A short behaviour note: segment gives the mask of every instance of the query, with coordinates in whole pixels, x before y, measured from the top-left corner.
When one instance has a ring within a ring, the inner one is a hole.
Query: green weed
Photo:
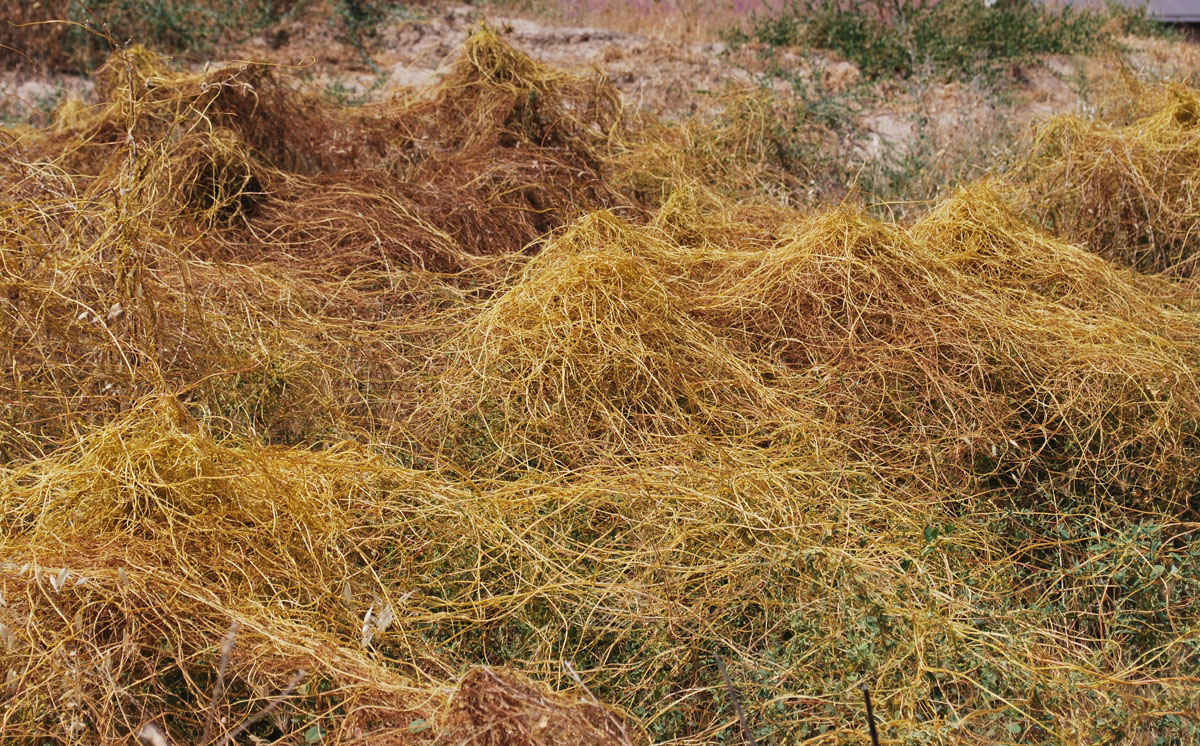
[[[59,72],[86,73],[102,63],[111,52],[113,44],[124,44],[133,40],[165,53],[201,56],[212,52],[216,45],[246,38],[295,11],[306,0],[92,0],[86,4],[67,0],[52,0],[48,2],[27,4],[7,10],[0,18],[0,44],[11,49],[4,61],[9,65],[35,66]]]
[[[1069,8],[1055,9],[1038,3],[999,2],[990,7],[981,0],[946,0],[934,4],[907,0],[856,0],[848,3],[841,0],[788,0],[778,12],[756,17],[749,32],[735,31],[726,38],[734,44],[752,40],[772,47],[809,46],[834,50],[856,64],[870,78],[913,75],[924,64],[946,77],[970,77],[982,71],[995,71],[1007,64],[1046,53],[1059,54],[1085,53],[1094,50],[1104,41],[1109,15]]]
[[[340,0],[334,5],[333,24],[338,31],[342,41],[349,44],[358,50],[363,61],[376,75],[383,74],[367,50],[370,42],[375,36],[380,25],[391,20],[418,21],[426,18],[426,13],[420,8],[413,8],[401,0]]]

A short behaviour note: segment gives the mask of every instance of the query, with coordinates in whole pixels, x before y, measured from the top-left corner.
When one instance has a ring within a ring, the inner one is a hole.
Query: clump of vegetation
[[[0,13],[0,63],[57,72],[85,73],[93,69],[112,53],[112,43],[125,43],[131,40],[151,44],[162,53],[208,54],[220,43],[245,38],[293,11],[297,6],[296,0],[100,0],[84,3],[73,0],[48,0],[44,2],[11,4]]]
[[[1045,53],[1066,54],[1094,51],[1101,42],[1108,19],[1104,14],[1063,6],[1014,0],[987,3],[982,0],[943,0],[934,3],[917,0],[787,0],[779,10],[755,17],[748,31],[736,31],[730,37],[733,42],[757,41],[770,47],[809,46],[833,50],[858,65],[867,77],[894,76],[908,77],[925,64],[950,77],[970,76]]]
[[[1152,15],[1152,7],[1150,3],[1125,3],[1120,0],[1107,0],[1104,5],[1106,13],[1114,20],[1110,23],[1122,32],[1133,36],[1182,40],[1186,38],[1186,26],[1172,23],[1165,23]]]
[[[1030,187],[1028,210],[1054,230],[1112,260],[1145,272],[1196,276],[1200,259],[1200,234],[1196,231],[1200,213],[1200,184],[1196,178],[1200,163],[1200,98],[1196,90],[1180,85],[1144,86],[1133,81],[1121,90],[1135,105],[1101,107],[1112,111],[1097,119],[1071,114],[1058,115],[1039,125],[1033,133],[1028,161],[1015,178]]]
[[[693,117],[683,122],[658,122],[643,118],[637,125],[644,135],[625,143],[616,156],[617,166],[612,177],[633,189],[642,199],[655,206],[678,197],[680,185],[695,181],[705,185],[704,192],[738,203],[811,204],[843,196],[848,179],[847,164],[838,160],[848,153],[844,134],[821,112],[801,101],[786,100],[764,89],[732,89],[710,97],[713,114]]]
[[[123,52],[97,73],[98,105],[64,106],[54,127],[9,141],[1,168],[10,187],[0,211],[0,229],[6,237],[0,274],[10,296],[2,307],[6,383],[18,398],[7,410],[0,451],[39,451],[78,424],[113,414],[124,397],[138,397],[161,387],[181,387],[210,409],[277,439],[349,423],[339,413],[382,414],[374,396],[349,410],[332,403],[345,395],[392,390],[397,386],[383,331],[398,319],[385,309],[429,302],[428,296],[413,298],[402,271],[475,272],[474,283],[494,279],[525,246],[582,211],[631,202],[606,181],[602,154],[620,127],[620,102],[606,81],[549,71],[511,49],[488,30],[475,35],[439,90],[366,109],[344,110],[298,93],[266,68],[239,64],[199,73],[175,72],[144,48]],[[348,340],[333,330],[373,325],[380,365],[351,366],[339,384],[312,368]],[[287,328],[327,323],[328,331],[302,342],[272,324],[269,331],[253,320],[288,305]],[[346,283],[335,307],[322,304],[330,282]],[[230,282],[225,291],[179,295],[180,288],[210,288]],[[214,260],[250,263],[235,273],[210,264]],[[54,261],[46,261],[45,246],[55,246]],[[292,288],[276,298],[268,288]]]
[[[398,18],[410,20],[420,17],[424,9],[418,6],[415,10],[410,6],[414,5],[421,6],[425,3],[414,3],[403,0],[337,0],[331,5],[331,20],[342,40],[355,48],[359,53],[364,64],[378,75],[383,75],[373,59],[368,48],[380,25],[390,19]]]

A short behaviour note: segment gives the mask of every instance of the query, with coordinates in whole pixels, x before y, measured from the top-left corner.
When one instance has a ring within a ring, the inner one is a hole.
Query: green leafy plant
[[[358,50],[364,64],[378,75],[381,71],[370,55],[367,48],[372,38],[376,35],[378,26],[386,21],[394,19],[410,21],[423,19],[424,13],[418,8],[414,8],[403,0],[339,0],[334,6],[332,21],[342,41],[349,44]]]
[[[778,12],[756,17],[749,32],[735,31],[727,38],[734,43],[753,40],[771,47],[808,46],[831,49],[857,64],[868,77],[911,76],[923,64],[929,64],[947,77],[967,76],[1044,53],[1066,54],[1092,51],[1103,41],[1108,15],[1091,11],[1044,6],[1040,3],[1011,0],[990,5],[981,0],[944,0],[934,3],[905,0],[890,3],[883,0],[788,0]]]
[[[112,45],[135,41],[167,53],[200,55],[209,52],[216,44],[248,37],[267,25],[295,11],[305,0],[91,0],[84,2],[69,0],[51,0],[39,3],[17,4],[0,13],[0,45],[6,48],[0,61],[5,66],[37,67],[59,72],[85,73],[101,63],[111,53]]]

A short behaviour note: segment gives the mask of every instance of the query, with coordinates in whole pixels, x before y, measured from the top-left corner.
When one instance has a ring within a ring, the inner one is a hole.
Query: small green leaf
[[[1012,722],[1008,724],[1007,729],[1010,733],[1014,734],[1019,734],[1023,729],[1020,723],[1016,722]]]
[[[311,744],[317,743],[319,741],[324,737],[325,733],[319,725],[314,725],[305,732],[304,738],[306,743]]]
[[[411,722],[409,728],[410,733],[417,733],[429,729],[431,726],[429,722],[423,718],[421,719],[417,719]]]

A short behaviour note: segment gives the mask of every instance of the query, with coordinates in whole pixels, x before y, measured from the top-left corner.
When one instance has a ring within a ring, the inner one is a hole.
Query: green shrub
[[[831,49],[858,65],[869,78],[894,75],[908,77],[926,63],[947,76],[970,75],[1042,53],[1068,54],[1092,51],[1103,40],[1110,15],[1068,8],[1052,8],[1030,0],[999,0],[989,7],[984,0],[943,0],[931,3],[920,0],[788,0],[778,12],[755,18],[750,32],[734,32],[731,42],[754,40],[769,46],[810,46]]]
[[[1134,5],[1130,7],[1117,0],[1107,0],[1106,6],[1108,14],[1116,20],[1116,25],[1123,33],[1135,36],[1148,37],[1155,37],[1176,40],[1186,40],[1186,33],[1180,25],[1164,23],[1155,19],[1150,16],[1148,5]]]
[[[302,0],[92,0],[82,3],[71,0],[51,0],[47,2],[14,4],[0,13],[0,67],[33,67],[56,72],[85,73],[102,63],[111,52],[111,45],[134,41],[169,54],[204,54],[218,43],[244,38],[292,11]]]
[[[339,41],[351,45],[358,51],[363,63],[379,76],[382,72],[373,59],[367,49],[367,44],[375,35],[378,26],[393,17],[411,20],[421,16],[411,10],[400,0],[338,0],[333,5],[332,23],[338,33]]]

